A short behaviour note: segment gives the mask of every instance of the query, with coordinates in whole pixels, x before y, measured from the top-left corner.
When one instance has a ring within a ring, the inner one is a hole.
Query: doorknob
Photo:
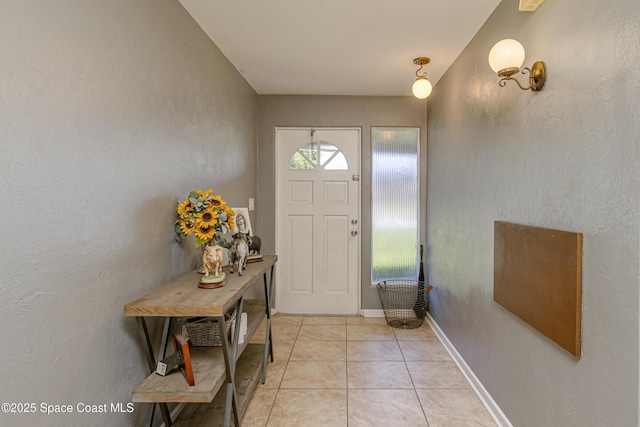
[[[352,231],[351,229],[351,234],[352,236],[356,236],[358,233],[358,231],[354,229]]]

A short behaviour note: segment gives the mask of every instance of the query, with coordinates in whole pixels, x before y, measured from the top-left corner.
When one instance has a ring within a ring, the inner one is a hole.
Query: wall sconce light
[[[522,90],[540,91],[543,87],[546,79],[546,67],[543,61],[534,62],[531,68],[521,68],[525,58],[525,51],[523,46],[517,40],[511,39],[504,39],[495,44],[492,48],[489,54],[489,63],[491,68],[502,78],[498,83],[502,87],[506,86],[506,81],[511,80],[515,81]],[[529,86],[524,86],[516,79],[511,77],[518,72],[529,73]]]
[[[430,62],[430,58],[426,57],[418,57],[413,60],[413,64],[421,66],[416,72],[416,76],[417,78],[412,87],[413,94],[416,98],[423,99],[427,98],[431,94],[432,90],[432,85],[430,81],[426,78],[426,72],[421,75],[417,74],[422,70],[422,67]]]

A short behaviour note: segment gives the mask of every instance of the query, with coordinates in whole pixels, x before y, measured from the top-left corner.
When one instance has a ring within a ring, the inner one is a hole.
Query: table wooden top
[[[277,255],[264,255],[262,261],[247,264],[247,269],[243,272],[243,276],[238,276],[237,272],[231,275],[225,267],[228,284],[221,288],[211,289],[202,289],[198,287],[201,275],[196,270],[186,274],[158,289],[125,305],[123,313],[127,316],[169,316],[173,317],[190,316],[221,316],[264,274],[277,262]]]

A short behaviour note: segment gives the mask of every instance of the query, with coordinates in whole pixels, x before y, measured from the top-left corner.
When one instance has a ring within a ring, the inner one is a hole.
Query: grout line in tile
[[[405,354],[399,341],[398,336],[394,330],[394,336],[393,340],[399,347],[403,359],[402,361],[409,375],[414,393],[420,405],[420,409],[426,422],[426,426],[429,427],[429,422],[423,402],[419,399],[418,390],[427,389],[465,389],[470,387],[469,383],[466,387],[445,387],[417,388],[408,365]],[[345,381],[346,381],[345,388],[335,390],[345,390],[346,402],[346,427],[349,427],[349,390],[397,390],[394,388],[369,388],[349,387],[349,367],[347,349],[347,344],[344,351],[346,376]],[[283,373],[283,377],[280,382],[277,389],[276,397],[269,410],[269,414],[267,418],[267,425],[268,425],[276,401],[282,390],[293,390],[292,388],[282,388],[282,381],[289,365],[293,353],[293,349],[298,341],[300,333],[304,320],[300,324],[294,340],[292,350],[286,359]],[[325,388],[316,387],[303,390],[330,390],[334,388]],[[341,339],[335,340],[348,342],[348,336],[345,334],[344,340]],[[432,363],[448,363],[448,361],[433,361]],[[347,322],[344,326],[346,331],[349,325]],[[360,341],[378,341],[376,340],[357,340]],[[341,325],[331,325],[334,326],[343,326]]]

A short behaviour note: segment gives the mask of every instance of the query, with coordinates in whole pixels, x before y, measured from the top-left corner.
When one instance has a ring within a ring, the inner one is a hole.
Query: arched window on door
[[[325,141],[313,141],[300,147],[291,157],[289,168],[291,170],[312,170],[317,167],[321,167],[325,170],[348,170],[348,163],[343,153],[335,145]]]

